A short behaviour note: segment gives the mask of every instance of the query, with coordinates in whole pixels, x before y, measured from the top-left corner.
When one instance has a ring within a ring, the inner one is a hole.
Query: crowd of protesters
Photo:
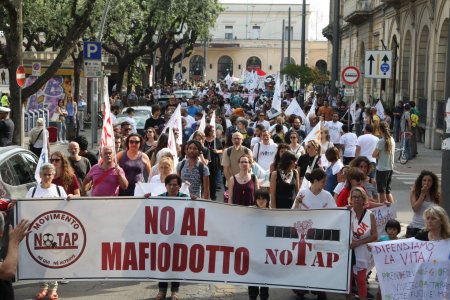
[[[41,183],[27,193],[30,198],[67,196],[73,198],[80,195],[103,196],[133,196],[138,183],[149,182],[164,184],[167,189],[165,195],[217,201],[219,192],[224,194],[224,201],[233,204],[275,209],[314,209],[340,207],[348,207],[352,212],[353,239],[350,245],[355,257],[355,279],[360,300],[368,296],[366,277],[371,266],[360,262],[359,257],[366,255],[366,244],[379,238],[370,208],[390,204],[395,201],[391,189],[396,142],[404,142],[410,158],[417,156],[417,111],[413,102],[404,104],[400,102],[393,111],[393,125],[389,117],[379,118],[377,108],[363,102],[356,103],[354,112],[350,113],[349,106],[341,97],[333,98],[329,94],[309,93],[301,104],[299,93],[287,87],[281,95],[281,105],[283,112],[294,101],[300,102],[304,115],[271,114],[273,91],[260,89],[250,92],[242,85],[210,82],[196,87],[196,95],[189,99],[175,97],[172,88],[156,88],[145,92],[144,96],[138,97],[134,91],[124,98],[114,92],[110,99],[116,145],[102,148],[99,163],[95,154],[88,151],[86,138],[79,136],[68,144],[68,156],[58,150],[50,154],[50,163],[41,169]],[[411,205],[415,216],[408,228],[408,235],[424,234],[420,230],[428,226],[421,216],[431,208],[439,205],[438,179],[432,172],[424,171],[419,177],[411,193]],[[70,107],[59,105],[59,141],[66,144],[65,127],[84,108],[70,101]],[[143,137],[137,133],[132,107],[142,103],[152,107],[152,115],[146,120]],[[251,286],[249,290],[249,299],[269,299],[269,289]],[[42,285],[36,299],[43,299],[50,294],[57,300],[56,283]],[[182,117],[181,128],[165,127],[179,105]],[[115,117],[123,107],[128,107],[126,120],[120,123],[115,122]],[[165,299],[168,287],[167,283],[160,283],[157,299]],[[179,299],[179,283],[172,282],[172,299]],[[171,148],[169,139],[173,132],[174,140],[182,139],[182,143]],[[295,290],[297,296],[302,300],[309,291]],[[312,139],[310,133],[320,123],[320,131]],[[362,219],[369,225],[362,230],[357,230]],[[182,183],[188,186],[188,194],[180,193]],[[317,293],[318,299],[327,299],[326,293]],[[169,95],[167,102],[158,101],[165,95]],[[43,145],[35,143],[35,147]]]

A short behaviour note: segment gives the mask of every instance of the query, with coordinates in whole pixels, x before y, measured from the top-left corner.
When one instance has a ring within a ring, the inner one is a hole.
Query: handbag
[[[44,129],[42,129],[39,133],[36,139],[35,139],[33,143],[30,142],[29,146],[29,150],[32,151],[34,150],[34,145],[37,140],[38,140],[42,133]]]
[[[50,120],[50,121],[55,122],[59,121],[60,114],[55,112],[54,112]]]

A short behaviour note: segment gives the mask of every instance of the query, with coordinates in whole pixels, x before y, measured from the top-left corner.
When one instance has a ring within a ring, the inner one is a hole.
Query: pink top
[[[119,192],[119,179],[115,171],[115,167],[112,167],[104,171],[99,164],[92,166],[89,172],[85,178],[92,179],[94,184],[101,176],[100,183],[96,184],[92,192],[92,196],[118,196]],[[124,171],[119,167],[120,174],[125,177]],[[108,175],[102,176],[104,172],[108,172]]]

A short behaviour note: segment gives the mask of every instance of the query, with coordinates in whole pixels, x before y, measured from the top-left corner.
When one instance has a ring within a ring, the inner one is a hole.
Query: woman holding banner
[[[256,204],[255,195],[256,192],[259,188],[259,184],[257,179],[255,175],[251,173],[252,161],[252,157],[248,154],[243,154],[238,160],[240,172],[235,175],[230,177],[228,190],[229,194],[229,199],[228,203],[246,206],[253,206]]]
[[[407,238],[414,237],[421,229],[425,227],[425,223],[423,217],[424,212],[429,208],[435,206],[440,205],[441,199],[438,177],[433,172],[429,171],[423,170],[418,177],[415,182],[412,188],[410,196],[411,207],[414,212],[412,222],[408,225],[406,235]]]
[[[424,241],[435,241],[442,240],[450,238],[450,227],[449,216],[443,208],[439,206],[432,206],[425,210],[423,214],[423,218],[425,221],[425,229],[419,232],[415,237],[416,239]]]
[[[366,299],[367,295],[367,283],[366,281],[367,271],[371,269],[371,264],[370,253],[367,244],[378,240],[377,226],[375,216],[371,211],[366,208],[368,204],[368,196],[362,187],[354,187],[351,191],[349,201],[349,205],[351,205],[351,219],[352,239],[350,243],[350,249],[352,249],[352,269],[350,283],[354,282],[352,278],[356,275],[356,283],[357,283],[359,299]],[[346,296],[347,300],[351,300],[351,293]]]

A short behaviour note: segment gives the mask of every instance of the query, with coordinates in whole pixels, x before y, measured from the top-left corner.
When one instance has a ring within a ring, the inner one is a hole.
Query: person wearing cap
[[[125,121],[128,121],[130,123],[131,127],[131,133],[137,133],[136,122],[133,117],[134,115],[135,110],[132,108],[130,107],[126,109],[127,117],[126,116]]]
[[[29,139],[30,151],[31,151],[38,157],[40,157],[40,155],[44,146],[43,135],[45,130],[47,131],[47,135],[48,137],[48,132],[44,125],[44,119],[42,118],[38,118],[36,122],[36,126],[32,128],[29,134]],[[48,138],[47,141],[47,145],[45,145],[49,151],[50,148],[48,144]]]
[[[13,122],[9,117],[9,115],[10,109],[6,107],[0,107],[0,147],[8,146],[13,144],[12,142],[14,131],[15,126]]]

